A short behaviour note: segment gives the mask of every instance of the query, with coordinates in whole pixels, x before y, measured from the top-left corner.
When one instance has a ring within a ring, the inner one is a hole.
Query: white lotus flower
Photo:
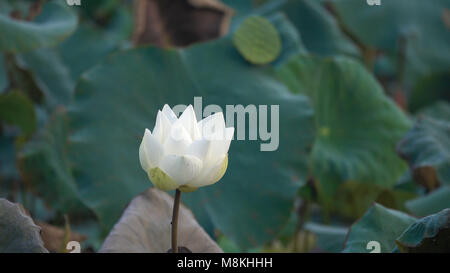
[[[234,127],[226,128],[224,118],[221,112],[212,115],[198,122],[193,108],[190,104],[178,119],[170,107],[166,103],[162,110],[158,112],[155,126],[152,132],[146,128],[139,150],[139,157],[142,168],[146,171],[154,186],[162,190],[170,190],[179,189],[185,192],[190,192],[195,190],[199,187],[210,185],[215,183],[221,179],[225,173],[228,163],[228,151],[234,132]]]

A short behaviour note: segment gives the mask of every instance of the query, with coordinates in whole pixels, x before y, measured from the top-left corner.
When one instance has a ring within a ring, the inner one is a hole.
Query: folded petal
[[[185,128],[190,135],[193,141],[194,140],[200,139],[201,135],[200,136],[200,131],[197,125],[197,120],[195,114],[195,112],[192,106],[193,105],[189,105],[182,114],[179,119],[181,123]]]
[[[145,129],[145,132],[139,148],[139,157],[142,168],[146,171],[157,166],[164,154],[164,150],[162,145],[161,145],[156,137],[152,135],[148,129]]]
[[[195,156],[187,155],[167,155],[162,159],[161,164],[161,169],[175,181],[179,185],[183,185],[194,179],[194,178],[198,176],[202,168],[202,161]]]
[[[226,171],[228,164],[228,156],[225,156],[215,164],[211,167],[209,167],[203,168],[199,175],[193,180],[186,185],[192,188],[193,188],[205,186],[213,184],[217,182],[222,178]]]
[[[192,142],[191,137],[179,120],[174,123],[170,129],[170,132],[165,141],[164,146],[164,150],[166,154],[182,155],[185,154],[189,146]]]

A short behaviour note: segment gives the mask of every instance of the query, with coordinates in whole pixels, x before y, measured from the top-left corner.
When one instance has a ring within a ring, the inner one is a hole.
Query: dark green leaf
[[[401,252],[405,252],[412,253],[416,252],[423,253],[425,252],[430,253],[450,253],[450,209],[445,209],[440,212],[421,219],[410,225],[407,229],[396,241],[397,246]]]
[[[424,196],[420,197],[416,199],[408,201],[405,205],[408,210],[413,214],[419,217],[423,217],[432,214],[436,213],[446,208],[450,208],[450,186],[443,186]]]
[[[91,25],[86,24],[82,24],[75,33],[57,47],[52,49],[46,48],[37,50],[18,56],[18,60],[22,68],[29,70],[32,74],[35,81],[40,89],[45,95],[46,103],[53,108],[57,105],[68,105],[71,101],[75,86],[77,80],[81,74],[111,52],[116,48],[117,42],[106,35]]]
[[[0,37],[0,50],[15,53],[29,51],[36,48],[54,46],[70,35],[76,29],[77,23],[77,16],[68,7],[64,7],[64,4],[49,2],[44,7],[41,13],[32,22],[28,21],[19,20],[12,18],[7,14],[0,13],[0,33],[3,33]]]
[[[358,253],[369,253],[371,249],[367,249],[368,243],[372,241],[377,241],[380,245],[380,249],[382,253],[389,253],[393,251],[396,246],[395,243],[395,239],[404,232],[407,227],[415,221],[415,218],[401,212],[389,209],[386,208],[378,204],[374,204],[366,213],[362,218],[352,225],[346,240],[343,252]]]
[[[316,235],[318,247],[323,251],[328,252],[332,252],[334,253],[342,251],[343,246],[346,238],[346,234],[348,233],[348,228],[336,226],[331,226],[319,224],[311,222],[305,224],[304,229],[311,232]]]
[[[445,15],[450,8],[450,2],[446,0],[435,0],[431,1],[411,0],[382,1],[381,6],[369,6],[366,1],[354,0],[335,0],[334,4],[338,13],[342,18],[347,28],[366,45],[395,54],[401,51],[406,55],[407,69],[423,75],[435,71],[448,71],[450,64],[450,53],[449,49],[450,39],[449,30],[445,23]]]
[[[73,213],[86,212],[87,208],[82,204],[77,187],[71,172],[71,167],[67,158],[68,132],[66,116],[64,111],[59,108],[51,118],[46,126],[40,131],[38,135],[24,146],[19,155],[19,160],[23,177],[44,199],[48,203],[56,210],[63,213]]]
[[[315,0],[288,0],[282,7],[282,9],[298,30],[307,49],[311,52],[322,55],[334,55],[339,53],[354,54],[358,54],[356,47],[343,34],[340,30],[333,16]]]
[[[302,93],[307,95],[311,98],[315,111],[315,119],[317,135],[312,153],[311,162],[313,174],[318,179],[323,195],[332,195],[340,182],[351,181],[375,184],[385,188],[393,186],[405,170],[406,166],[395,152],[395,145],[410,127],[410,122],[402,111],[387,97],[372,75],[367,72],[363,66],[349,59],[341,58],[324,59],[302,56],[298,56],[292,59],[279,69],[278,75],[289,87],[293,93]]]
[[[432,190],[442,184],[450,184],[450,121],[446,115],[442,115],[442,119],[433,118],[430,109],[427,114],[419,117],[414,127],[400,142],[397,148],[400,155],[408,161],[416,181],[423,185],[427,188]],[[435,109],[435,112],[445,113],[449,111],[450,105],[445,103],[439,105],[440,110]]]

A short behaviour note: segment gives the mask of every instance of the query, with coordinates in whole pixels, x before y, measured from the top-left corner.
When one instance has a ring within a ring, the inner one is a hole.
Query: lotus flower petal
[[[190,104],[178,119],[169,105],[164,105],[163,109],[158,112],[153,134],[146,128],[139,150],[139,158],[143,169],[147,172],[150,179],[157,189],[170,190],[178,189],[184,192],[194,191],[199,187],[213,184],[220,180],[225,173],[228,162],[228,152],[234,133],[234,127],[226,128],[224,117],[222,113],[216,113],[198,122],[193,108]]]
[[[187,149],[192,142],[192,140],[189,134],[179,121],[176,122],[176,123],[172,125],[169,135],[168,135],[164,144],[164,149],[167,154],[182,155],[187,151]]]
[[[189,182],[188,186],[193,187],[200,187],[209,185],[213,184],[217,182],[222,178],[226,171],[228,164],[228,156],[225,156],[215,164],[212,166],[207,168],[203,168],[202,172],[199,174],[197,178],[192,181]]]
[[[200,172],[202,168],[202,161],[194,156],[188,155],[184,155],[180,156],[176,155],[166,155],[162,160],[161,165],[161,169],[175,181],[179,186],[186,184],[197,176]]]
[[[158,139],[161,144],[164,144],[165,140],[167,136],[170,132],[170,127],[171,129],[172,124],[167,117],[167,116],[160,111],[158,111],[157,117],[154,129],[153,130],[153,135]]]
[[[179,119],[177,117],[171,108],[166,104],[165,104],[163,108],[162,113],[165,114],[165,115],[172,125],[173,124]]]
[[[158,139],[154,136],[152,134],[148,129],[145,129],[145,133],[139,148],[139,157],[142,168],[146,171],[157,166],[164,154],[163,146],[159,143]]]
[[[197,125],[197,121],[194,110],[192,106],[193,105],[189,105],[182,114],[179,119],[181,123],[185,128],[190,135],[192,139],[193,140],[197,140],[201,138],[200,130],[199,129]]]

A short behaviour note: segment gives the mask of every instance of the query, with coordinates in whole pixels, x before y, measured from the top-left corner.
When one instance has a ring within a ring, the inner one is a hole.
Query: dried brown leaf
[[[134,198],[124,212],[121,218],[107,237],[100,251],[101,252],[141,252],[166,253],[171,247],[171,221],[173,205],[173,198],[165,192],[152,188]],[[186,247],[194,253],[219,253],[223,252],[198,223],[190,210],[183,205],[180,206],[178,225],[178,245]]]
[[[216,0],[173,0],[169,1],[163,0],[137,0],[135,7],[135,25],[133,41],[136,45],[147,44],[153,44],[162,47],[167,47],[174,46],[179,47],[189,45],[193,43],[205,41],[221,37],[227,33],[233,12],[231,8]]]
[[[44,222],[36,221],[36,223],[41,229],[41,236],[44,243],[45,248],[52,252],[60,252],[65,249],[65,237],[66,233],[65,229],[52,225],[48,224]],[[73,232],[69,232],[68,241],[76,241],[80,243],[88,238],[84,235]]]

